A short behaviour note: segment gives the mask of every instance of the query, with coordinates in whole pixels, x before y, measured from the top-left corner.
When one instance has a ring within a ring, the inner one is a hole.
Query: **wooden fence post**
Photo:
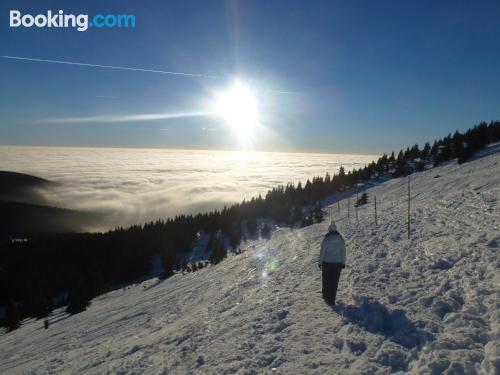
[[[410,239],[410,203],[411,199],[410,194],[410,175],[408,175],[408,214],[407,223],[408,239]]]
[[[375,224],[378,225],[377,216],[377,200],[376,196],[374,196],[374,200],[375,216]]]
[[[355,210],[356,214],[356,220],[358,220],[358,214],[359,198],[359,193],[357,192],[356,198],[356,202],[355,206],[356,212]]]

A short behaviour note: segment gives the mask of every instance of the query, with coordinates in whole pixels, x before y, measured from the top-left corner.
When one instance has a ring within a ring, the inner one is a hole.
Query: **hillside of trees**
[[[46,233],[79,232],[90,225],[104,221],[101,214],[86,212],[52,206],[41,191],[48,192],[52,187],[57,186],[55,182],[27,174],[5,171],[0,171],[0,236],[21,233],[25,235],[32,233]]]
[[[5,196],[9,194],[14,194],[25,193],[35,188],[47,186],[52,184],[52,182],[48,180],[41,178],[21,173],[6,171],[0,171],[0,199],[5,199]]]
[[[427,143],[421,148],[415,145],[397,153],[386,154],[365,167],[346,172],[342,166],[336,174],[313,178],[304,184],[289,184],[271,189],[265,196],[259,196],[223,209],[195,215],[179,215],[175,217],[125,228],[120,228],[104,233],[29,234],[23,241],[12,240],[9,236],[0,237],[0,306],[5,307],[5,315],[1,323],[10,330],[17,328],[24,317],[45,318],[55,307],[65,305],[69,313],[77,313],[84,310],[96,296],[110,290],[136,281],[149,275],[153,258],[160,256],[165,278],[187,267],[180,261],[202,235],[210,236],[206,248],[210,263],[216,264],[225,258],[229,247],[236,252],[242,240],[260,235],[264,237],[272,235],[268,222],[305,226],[322,220],[321,201],[329,195],[355,187],[360,183],[383,176],[400,177],[438,165],[446,160],[457,159],[459,163],[466,162],[479,150],[488,144],[500,141],[500,121],[488,123],[480,123],[464,133],[456,132],[431,144]]]

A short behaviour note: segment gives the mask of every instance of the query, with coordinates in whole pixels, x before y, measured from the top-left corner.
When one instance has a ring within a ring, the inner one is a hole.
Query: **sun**
[[[257,97],[251,88],[240,81],[237,80],[226,90],[216,94],[213,106],[213,113],[223,119],[225,123],[235,131],[240,139],[247,140],[253,136],[258,123],[258,108]]]

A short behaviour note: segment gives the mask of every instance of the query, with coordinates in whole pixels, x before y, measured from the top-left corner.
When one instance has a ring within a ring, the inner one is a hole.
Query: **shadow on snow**
[[[385,306],[379,302],[365,297],[358,297],[359,305],[345,305],[341,303],[331,308],[338,313],[346,320],[373,333],[380,334],[386,337],[392,341],[407,348],[421,347],[425,342],[433,339],[432,335],[418,328],[417,325],[408,319],[404,310],[390,310]]]

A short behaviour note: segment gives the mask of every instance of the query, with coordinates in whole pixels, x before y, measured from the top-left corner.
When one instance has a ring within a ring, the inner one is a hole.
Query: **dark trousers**
[[[335,304],[336,295],[340,276],[343,265],[342,263],[330,263],[322,262],[322,289],[323,297],[328,304]]]

